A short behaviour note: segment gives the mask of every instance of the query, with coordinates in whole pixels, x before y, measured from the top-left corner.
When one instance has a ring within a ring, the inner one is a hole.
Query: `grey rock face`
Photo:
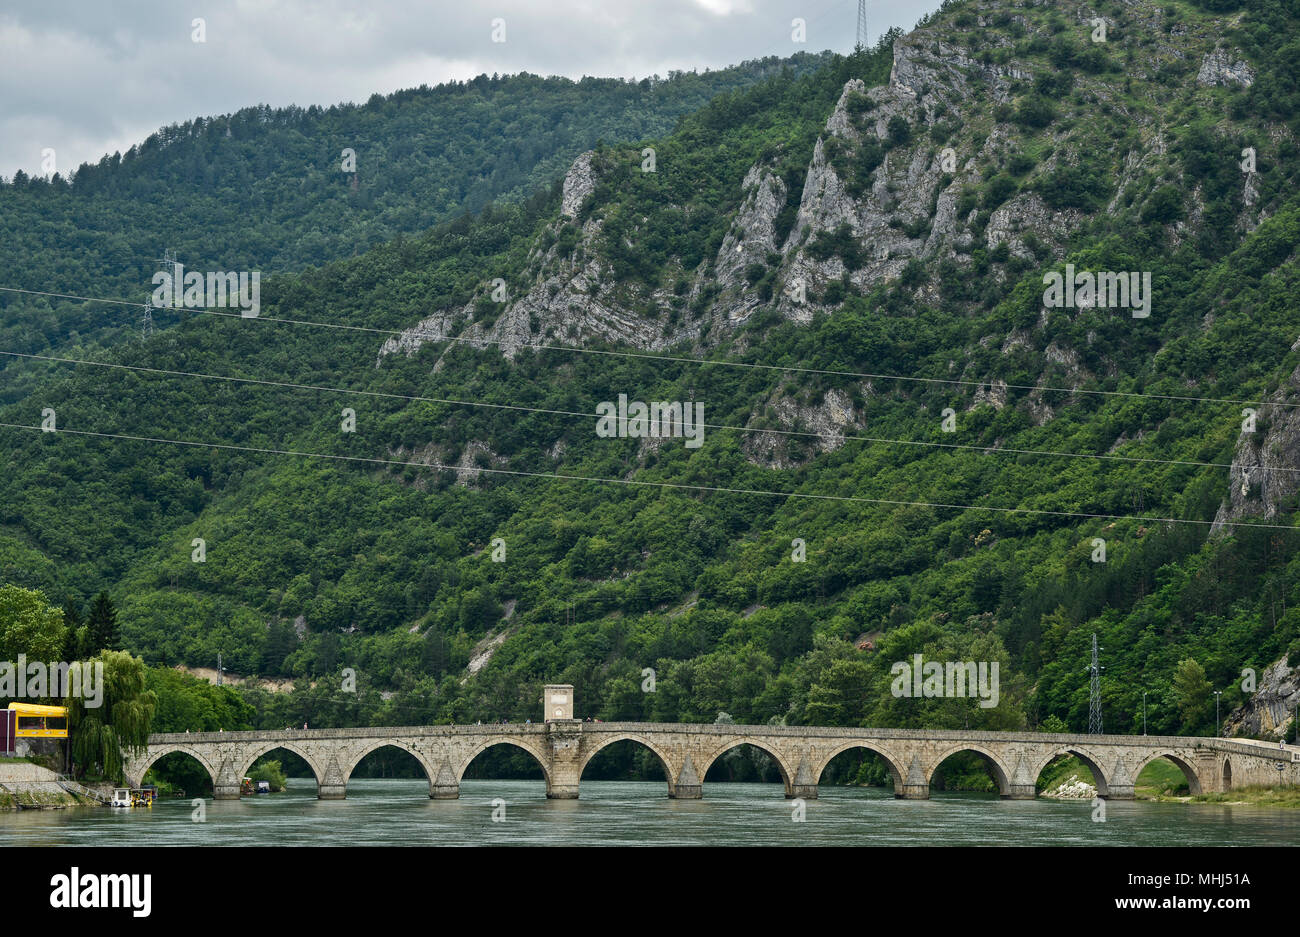
[[[844,445],[846,430],[861,430],[861,422],[847,393],[837,388],[830,388],[817,406],[801,406],[793,399],[776,390],[766,403],[783,428],[805,434],[792,436],[787,433],[756,428],[742,440],[742,448],[750,462],[775,468],[792,468],[804,460],[791,458],[790,443],[819,453],[833,451]]]
[[[536,246],[529,260],[539,262],[540,272],[521,297],[508,299],[501,314],[487,327],[477,321],[455,334],[456,322],[469,322],[474,312],[473,303],[453,312],[440,311],[383,343],[378,359],[394,353],[414,354],[424,343],[454,337],[462,343],[496,346],[510,360],[525,345],[553,343],[583,344],[595,341],[609,341],[646,349],[657,348],[681,339],[681,334],[664,335],[660,321],[632,311],[632,304],[621,302],[606,286],[616,279],[595,248],[603,226],[599,219],[590,219],[583,224],[576,249],[562,257],[556,244],[544,250]],[[562,217],[551,226],[551,234],[559,235],[597,183],[589,152],[579,156],[564,179]],[[649,300],[667,305],[667,296]]]
[[[566,217],[576,217],[583,203],[595,188],[596,176],[591,164],[594,151],[589,151],[580,155],[575,161],[566,175],[562,187],[561,214]]]
[[[1300,668],[1293,670],[1287,666],[1287,659],[1283,657],[1269,666],[1258,679],[1256,691],[1243,706],[1225,718],[1223,728],[1225,736],[1240,735],[1267,738],[1280,738],[1284,732],[1288,734],[1295,717],[1296,707],[1300,702]]]
[[[456,466],[457,485],[465,486],[481,477],[480,462],[484,461],[488,463],[488,468],[499,468],[507,465],[508,461],[492,452],[486,444],[477,440],[473,440],[466,445]]]
[[[972,412],[978,407],[988,405],[999,411],[1006,406],[1008,387],[1005,381],[999,379],[993,381],[986,385],[982,384],[977,387],[971,405],[966,408],[967,412]]]
[[[1257,408],[1255,433],[1240,433],[1229,475],[1228,497],[1217,514],[1211,530],[1212,534],[1225,530],[1225,524],[1249,517],[1267,520],[1277,516],[1279,504],[1300,489],[1300,405],[1300,369],[1297,369],[1265,405]]]
[[[1225,49],[1217,48],[1212,52],[1207,54],[1204,58],[1197,75],[1197,82],[1202,85],[1213,86],[1238,86],[1248,88],[1255,82],[1255,72],[1244,60],[1238,59],[1234,62]]]
[[[409,356],[415,353],[425,343],[441,341],[456,334],[452,323],[455,316],[449,311],[444,310],[433,314],[392,338],[387,339],[380,348],[376,365],[387,355],[399,353]]]
[[[614,276],[597,260],[579,261],[574,259],[555,262],[544,278],[539,278],[522,298],[510,304],[486,334],[509,359],[525,344],[556,342],[584,344],[594,341],[609,341],[644,348],[656,347],[659,334],[657,322],[631,311],[614,299],[598,295],[602,283],[612,282]],[[583,238],[587,240],[593,232],[586,232]]]
[[[1031,77],[1013,62],[1002,66],[985,64],[922,29],[895,42],[891,79],[886,87],[866,89],[859,80],[849,80],[814,150],[796,222],[782,250],[786,256],[780,312],[792,321],[809,322],[817,305],[792,301],[793,285],[801,284],[807,293],[820,295],[829,283],[846,277],[851,285],[865,293],[882,281],[897,277],[910,261],[960,260],[975,244],[970,228],[975,216],[958,217],[957,206],[962,187],[982,181],[977,165],[1010,146],[1004,128],[995,127],[977,152],[947,152],[928,138],[937,111],[960,112],[977,94],[972,81],[978,78],[994,101],[1009,100],[1011,81]],[[1023,239],[1029,231],[1053,248],[1080,224],[1079,212],[1052,212],[1036,195],[1024,192],[995,210],[983,235],[990,249],[1005,241],[1012,255],[1033,258]],[[833,163],[831,147],[846,149],[853,160],[865,144],[887,149],[865,192],[856,197]],[[829,236],[846,224],[860,252],[856,269],[848,270],[841,256],[816,257],[816,239]],[[901,117],[912,127],[911,141],[896,145],[890,139],[890,120]]]
[[[1054,212],[1045,205],[1036,192],[1020,193],[992,212],[985,232],[986,246],[990,251],[1003,243],[1007,244],[1010,254],[1033,261],[1036,256],[1026,245],[1023,239],[1027,232],[1051,231],[1057,225],[1073,226],[1077,220],[1062,212]]]
[[[536,247],[530,258],[539,271],[518,298],[512,297],[489,327],[475,322],[454,335],[461,323],[473,322],[473,306],[435,313],[383,344],[378,357],[398,352],[411,355],[427,342],[449,338],[497,345],[508,358],[527,344],[611,341],[651,351],[736,327],[764,302],[750,279],[757,264],[768,277],[775,263],[774,303],[784,317],[803,324],[811,321],[819,300],[829,284],[844,279],[861,292],[900,275],[910,260],[967,262],[976,242],[971,229],[975,213],[959,218],[957,205],[963,186],[980,182],[982,158],[1008,148],[1006,130],[996,126],[978,152],[946,152],[929,140],[928,129],[938,111],[958,113],[976,97],[975,81],[996,100],[1008,100],[1012,81],[1030,77],[1014,64],[990,65],[923,29],[895,42],[893,68],[888,86],[867,89],[859,79],[848,81],[813,151],[794,225],[778,243],[776,222],[790,195],[784,182],[767,162],[753,166],[741,182],[742,202],[712,263],[678,275],[692,283],[685,298],[618,283],[602,257],[602,222],[598,216],[583,223],[576,248],[561,257],[557,245]],[[1036,195],[1025,193],[997,208],[982,235],[989,248],[1005,243],[1014,256],[1032,257],[1024,239],[1030,231],[1053,249],[1081,220],[1069,214],[1050,211]],[[572,223],[599,180],[591,151],[576,158],[563,182],[561,216],[550,230],[555,238]],[[852,155],[866,143],[888,150],[870,177],[849,185],[833,164],[829,148]],[[856,245],[855,269],[848,270],[843,256],[814,249],[818,239],[832,236],[844,224]],[[912,139],[895,145],[890,140],[890,119],[900,117],[912,127]],[[708,286],[712,298],[705,309],[697,302]]]
[[[759,298],[747,289],[746,270],[753,264],[765,265],[768,255],[777,253],[781,246],[776,243],[775,220],[787,201],[787,187],[769,169],[753,166],[741,184],[747,194],[719,249],[714,265],[716,281],[722,291],[714,304],[714,315],[732,323],[741,322],[759,303]]]

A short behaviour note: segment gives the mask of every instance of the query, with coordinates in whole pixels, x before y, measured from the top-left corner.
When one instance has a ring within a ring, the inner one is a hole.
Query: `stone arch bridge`
[[[883,758],[892,775],[897,798],[926,799],[935,770],[950,755],[968,751],[983,757],[1004,798],[1033,799],[1038,775],[1057,755],[1075,754],[1092,770],[1101,798],[1132,799],[1135,780],[1147,763],[1164,755],[1184,772],[1192,793],[1224,792],[1248,784],[1300,783],[1300,748],[1234,739],[1114,735],[691,724],[589,723],[566,719],[542,723],[167,734],[151,735],[147,748],[127,759],[126,775],[138,787],[150,766],[164,755],[182,751],[197,760],[213,777],[216,800],[239,798],[241,780],[260,756],[280,748],[299,754],[314,771],[321,799],[344,799],[350,775],[365,756],[388,745],[409,752],[426,770],[432,799],[458,798],[460,781],[471,762],[487,748],[505,743],[533,755],[545,776],[548,798],[577,799],[584,767],[601,749],[628,739],[649,749],[663,766],[670,798],[699,798],[709,766],[729,750],[746,742],[771,755],[782,776],[786,797],[815,798],[822,773],[833,758],[849,749],[867,749]]]

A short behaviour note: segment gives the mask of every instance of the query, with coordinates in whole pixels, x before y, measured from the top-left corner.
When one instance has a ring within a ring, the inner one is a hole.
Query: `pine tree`
[[[1212,686],[1206,676],[1204,668],[1194,659],[1188,658],[1177,663],[1171,683],[1170,690],[1176,707],[1183,719],[1185,729],[1194,729],[1204,720],[1212,692]]]
[[[117,622],[117,614],[114,606],[106,592],[101,592],[94,600],[88,623],[88,628],[92,651],[115,650],[118,641]]]
[[[296,647],[296,635],[290,622],[276,621],[269,625],[267,640],[263,650],[260,671],[263,675],[270,674],[282,674],[285,659]]]
[[[65,633],[62,660],[70,662],[81,659],[82,654],[80,630],[84,624],[80,604],[70,598],[65,603],[63,610],[63,620],[65,627]]]

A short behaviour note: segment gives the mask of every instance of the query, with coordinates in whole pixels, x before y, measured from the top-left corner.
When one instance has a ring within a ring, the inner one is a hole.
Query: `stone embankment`
[[[0,810],[45,809],[60,809],[73,806],[95,806],[96,802],[90,798],[69,792],[60,784],[56,772],[32,763],[4,761],[0,763]]]

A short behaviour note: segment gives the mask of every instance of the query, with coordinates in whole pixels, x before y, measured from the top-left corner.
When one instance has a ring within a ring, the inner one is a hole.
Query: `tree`
[[[1192,728],[1204,717],[1212,689],[1203,667],[1194,659],[1189,658],[1181,661],[1176,666],[1172,680],[1171,689],[1174,705],[1182,717],[1184,729]]]
[[[1182,214],[1182,194],[1178,187],[1171,185],[1165,185],[1156,190],[1143,210],[1141,217],[1143,222],[1154,221],[1163,224],[1170,223],[1179,219]]]
[[[268,630],[267,640],[262,653],[260,668],[261,674],[284,674],[283,668],[286,657],[294,650],[297,642],[296,634],[291,623],[285,621],[277,620],[270,623]]]
[[[117,615],[115,607],[106,591],[101,591],[94,600],[88,622],[88,627],[91,649],[95,651],[112,650],[116,648],[118,640]]]
[[[273,792],[281,792],[285,790],[287,785],[287,778],[280,761],[270,760],[261,763],[250,770],[249,777],[255,783],[266,780]]]
[[[65,631],[62,660],[71,662],[80,659],[86,655],[87,649],[82,646],[88,641],[83,627],[85,623],[78,604],[70,597],[65,603],[63,610],[63,620]]]
[[[144,661],[124,652],[106,650],[90,661],[91,665],[103,663],[103,691],[99,706],[89,709],[82,697],[70,697],[69,702],[69,738],[72,756],[82,775],[89,771],[121,781],[125,754],[141,751],[147,744],[157,703],[156,694],[146,689]]]
[[[1020,125],[1031,128],[1041,128],[1050,124],[1055,118],[1055,108],[1050,100],[1039,94],[1033,94],[1022,99],[1018,102],[1015,114],[1015,121]]]
[[[179,671],[165,667],[146,667],[145,686],[156,695],[157,699],[150,730],[157,732],[214,731],[221,729],[228,731],[252,729],[257,713],[253,706],[229,685],[219,687]]]
[[[421,654],[421,670],[438,678],[443,675],[449,667],[450,657],[448,642],[444,634],[434,628],[430,628],[425,634]]]
[[[899,114],[895,114],[888,119],[887,126],[888,139],[890,146],[903,146],[910,142],[911,136],[911,128],[906,118]]]
[[[860,726],[864,717],[868,693],[873,681],[870,665],[864,659],[840,659],[832,662],[829,668],[818,675],[815,683],[810,686],[807,699],[806,718],[810,725]]]
[[[48,603],[42,592],[11,585],[0,586],[0,661],[16,662],[19,654],[25,655],[29,660],[47,662],[59,659],[64,647],[65,631],[62,612]]]
[[[470,632],[482,631],[496,624],[502,613],[501,607],[488,589],[474,589],[465,595],[461,604],[459,622],[463,629]]]

